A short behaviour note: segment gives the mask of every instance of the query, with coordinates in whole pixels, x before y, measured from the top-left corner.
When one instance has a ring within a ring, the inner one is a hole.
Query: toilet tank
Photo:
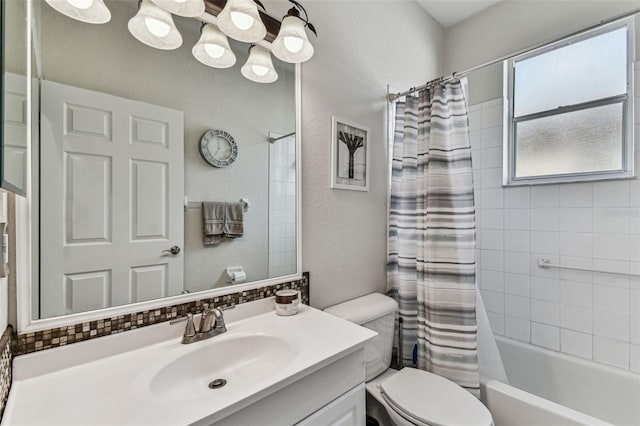
[[[385,371],[390,366],[392,353],[395,319],[398,306],[394,300],[380,293],[373,293],[326,308],[326,312],[355,323],[377,332],[379,334],[365,346],[365,366],[366,382]]]

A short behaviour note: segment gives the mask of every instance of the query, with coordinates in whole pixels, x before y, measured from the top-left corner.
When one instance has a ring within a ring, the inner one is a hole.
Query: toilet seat
[[[413,368],[404,368],[380,384],[380,390],[384,399],[390,407],[403,417],[417,425],[444,426],[489,426],[493,424],[492,417],[487,408],[476,398],[461,387],[449,380],[435,374]]]

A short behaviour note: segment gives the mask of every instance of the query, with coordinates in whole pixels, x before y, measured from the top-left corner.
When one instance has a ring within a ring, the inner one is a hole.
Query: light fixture
[[[307,36],[305,29],[307,27],[317,36],[316,31],[312,24],[308,22],[308,16],[306,11],[300,4],[293,0],[289,0],[294,5],[283,19],[278,35],[272,44],[272,53],[280,60],[291,63],[300,63],[305,62],[312,57],[314,50]],[[305,15],[305,19],[300,18],[300,9]]]
[[[211,24],[204,24],[201,28],[201,37],[192,50],[193,55],[197,60],[206,65],[217,68],[227,68],[232,66],[236,63],[236,58],[229,45],[227,38],[218,28]]]
[[[198,17],[205,13],[205,5],[204,0],[151,0],[157,5],[171,13],[179,16],[188,17]]]
[[[101,24],[109,22],[111,18],[111,14],[103,0],[45,0],[49,5],[59,12],[69,17],[86,23],[97,24]]]
[[[257,45],[252,45],[249,49],[249,56],[247,61],[241,69],[242,75],[248,79],[260,83],[270,83],[276,81],[278,77],[273,65],[270,52],[264,47]]]
[[[129,30],[133,36],[141,42],[152,47],[164,50],[170,50],[178,48],[182,43],[182,37],[175,26],[171,14],[167,11],[157,6],[149,0],[141,0],[139,3],[139,9],[137,14],[129,20],[128,25]]]
[[[261,19],[257,7],[258,3],[264,9],[260,2],[253,0],[227,0],[227,3],[217,17],[217,24],[221,31],[230,37],[239,41],[251,43],[256,42],[263,39],[267,32],[266,28]]]

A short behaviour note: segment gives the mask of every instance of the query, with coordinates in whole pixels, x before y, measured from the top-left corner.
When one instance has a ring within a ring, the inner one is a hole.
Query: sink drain
[[[226,385],[227,381],[225,379],[219,378],[217,379],[215,379],[208,384],[208,387],[211,389],[217,389],[222,387]]]

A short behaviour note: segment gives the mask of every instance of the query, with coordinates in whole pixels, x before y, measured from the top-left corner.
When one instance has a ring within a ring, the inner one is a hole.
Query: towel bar
[[[202,207],[202,202],[188,201],[188,197],[186,195],[184,198],[184,208],[187,209],[201,209]],[[248,200],[244,198],[242,198],[238,201],[243,204],[243,211],[246,212],[248,211],[250,205]]]

